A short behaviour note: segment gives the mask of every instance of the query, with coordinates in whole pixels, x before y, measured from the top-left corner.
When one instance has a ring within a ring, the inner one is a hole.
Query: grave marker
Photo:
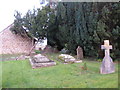
[[[101,45],[101,49],[105,49],[105,55],[103,59],[102,64],[100,69],[100,73],[103,74],[107,74],[115,72],[115,69],[113,61],[111,57],[110,56],[110,49],[112,49],[112,45],[109,45],[109,40],[104,40],[104,45]]]
[[[56,62],[53,61],[48,59],[48,58],[40,54],[36,54],[38,55],[33,56],[29,59],[31,64],[32,68],[38,68],[45,67],[52,66],[56,65]]]
[[[78,60],[83,59],[83,51],[81,47],[79,45],[77,49],[76,48],[77,54],[77,58]]]

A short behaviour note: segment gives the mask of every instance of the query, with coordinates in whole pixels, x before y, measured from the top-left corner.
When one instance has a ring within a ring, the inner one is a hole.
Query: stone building
[[[22,37],[19,35],[14,34],[10,31],[10,27],[11,27],[14,25],[12,24],[10,25],[6,28],[0,32],[0,54],[12,54],[25,53],[29,53],[29,52],[31,49],[33,45],[32,40],[31,39],[26,37]]]

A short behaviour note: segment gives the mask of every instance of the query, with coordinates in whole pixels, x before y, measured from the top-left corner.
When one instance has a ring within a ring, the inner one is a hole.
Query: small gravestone
[[[29,59],[32,66],[32,68],[36,68],[45,67],[52,66],[56,65],[56,62],[55,62],[51,60],[50,60],[44,56],[40,54],[33,56]]]
[[[62,61],[65,63],[63,64],[72,63],[79,63],[83,61],[81,60],[79,60],[79,61],[74,58],[73,56],[66,54],[61,54],[61,56],[60,54],[58,58]]]
[[[79,45],[77,49],[76,48],[77,54],[77,59],[80,60],[78,59],[83,59],[83,51],[81,47]]]
[[[104,56],[100,70],[100,73],[103,74],[107,74],[115,72],[115,69],[113,61],[111,57],[110,56],[110,50],[108,49],[112,49],[112,45],[109,45],[109,40],[104,40],[104,45],[101,45],[101,49],[105,49],[105,56]]]

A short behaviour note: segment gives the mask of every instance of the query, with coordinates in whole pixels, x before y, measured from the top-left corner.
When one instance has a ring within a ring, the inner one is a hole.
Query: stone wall
[[[16,35],[14,34],[9,30],[12,25],[12,24],[9,26],[1,32],[0,33],[0,54],[11,54],[24,53],[28,53],[30,50],[32,46],[32,40],[31,40],[27,38],[19,36],[21,35]]]

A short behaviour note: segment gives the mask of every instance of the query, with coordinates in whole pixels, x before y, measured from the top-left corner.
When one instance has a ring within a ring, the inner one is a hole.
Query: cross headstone
[[[110,56],[110,49],[112,49],[112,45],[109,45],[109,40],[104,40],[104,45],[101,45],[101,49],[105,49],[105,55],[103,59],[102,64],[100,69],[100,73],[103,74],[107,74],[115,72],[115,69],[113,61],[111,57]]]

